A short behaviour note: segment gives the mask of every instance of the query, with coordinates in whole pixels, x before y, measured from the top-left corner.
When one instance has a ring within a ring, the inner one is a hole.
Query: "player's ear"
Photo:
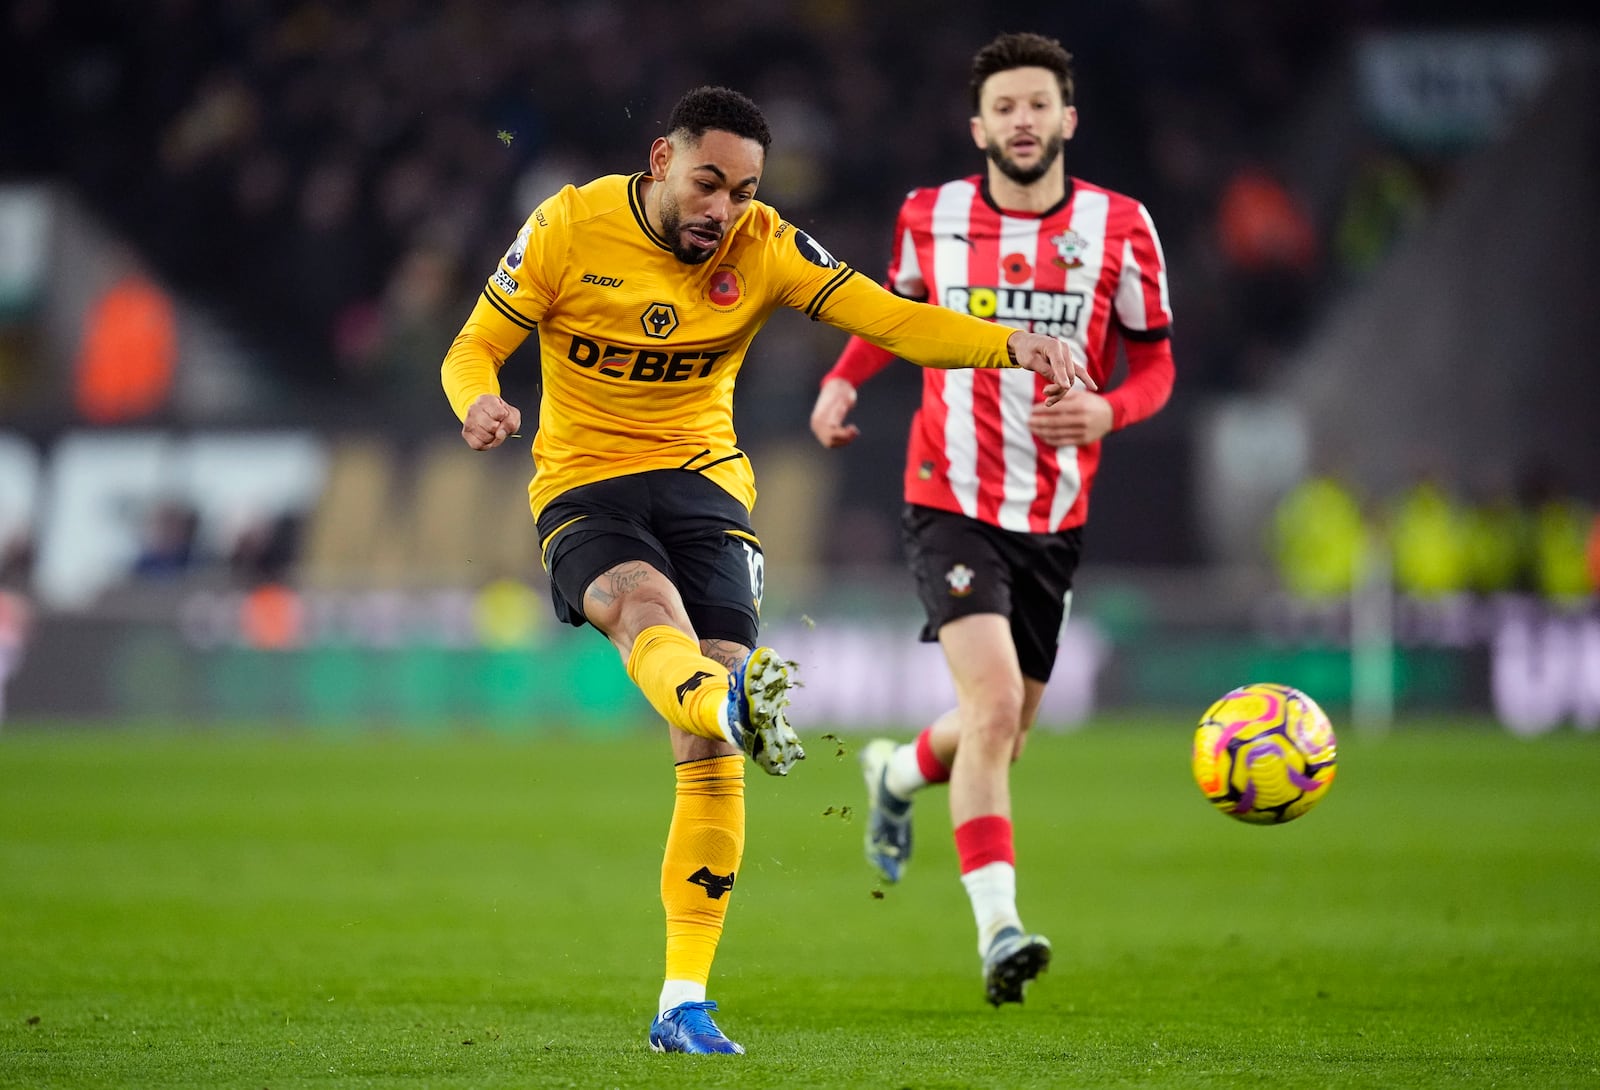
[[[983,127],[981,115],[973,115],[970,119],[970,131],[975,146],[980,150],[987,150],[988,142]]]
[[[665,179],[672,157],[673,147],[670,140],[665,137],[657,137],[651,147],[649,158],[650,172],[653,180],[659,182]]]
[[[1070,140],[1074,136],[1078,121],[1078,116],[1075,106],[1068,105],[1063,108],[1063,122],[1062,135],[1065,140]]]

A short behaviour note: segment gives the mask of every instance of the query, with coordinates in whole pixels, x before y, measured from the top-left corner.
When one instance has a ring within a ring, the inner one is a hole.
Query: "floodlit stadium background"
[[[665,5],[416,5],[365,17],[321,6],[164,5],[91,19],[43,2],[7,8],[0,96],[0,705],[8,722],[37,725],[171,721],[618,731],[648,720],[609,645],[553,622],[524,499],[526,450],[467,451],[436,380],[439,361],[483,280],[531,206],[563,183],[636,168],[680,91],[704,81],[738,86],[763,104],[777,136],[760,195],[858,269],[880,277],[903,191],[982,168],[966,137],[965,63],[999,29],[1056,34],[1078,56],[1079,135],[1066,149],[1068,171],[1142,199],[1160,231],[1170,266],[1179,384],[1164,414],[1108,441],[1078,594],[1042,722],[1065,728],[1102,709],[1168,709],[1185,721],[1233,684],[1269,678],[1307,687],[1337,718],[1380,727],[1409,712],[1491,713],[1522,734],[1600,726],[1600,392],[1592,332],[1600,270],[1600,73],[1594,36],[1530,6],[1304,5],[1236,0],[1216,5],[983,5],[771,3],[727,9],[713,38]],[[859,729],[917,725],[949,699],[936,650],[913,642],[919,617],[896,545],[900,462],[918,374],[898,365],[863,390],[856,446],[825,453],[805,428],[813,393],[844,335],[784,313],[758,338],[742,377],[737,421],[762,491],[755,517],[767,549],[767,639],[802,665],[796,723]],[[537,362],[526,348],[503,373],[509,398],[532,414]]]

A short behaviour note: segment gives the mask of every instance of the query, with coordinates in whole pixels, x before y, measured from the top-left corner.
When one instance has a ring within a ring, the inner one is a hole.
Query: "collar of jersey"
[[[638,172],[631,179],[628,186],[629,204],[639,226],[648,239],[664,251],[672,252],[673,248],[650,224],[644,209],[643,188],[644,172]]]
[[[1075,194],[1075,182],[1071,175],[1065,177],[1065,188],[1063,197],[1058,203],[1039,213],[1025,212],[1001,208],[992,197],[986,175],[980,182],[980,191],[983,201],[992,209],[1002,215],[1022,219],[1032,218],[1045,219],[1053,215],[1069,204]]]

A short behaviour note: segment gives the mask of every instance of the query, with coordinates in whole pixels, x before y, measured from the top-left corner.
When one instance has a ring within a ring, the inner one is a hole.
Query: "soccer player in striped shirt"
[[[887,286],[897,294],[1017,328],[1064,338],[1103,388],[1122,345],[1129,365],[1125,381],[1107,393],[1076,388],[1052,405],[1031,373],[925,372],[922,404],[912,421],[904,481],[903,536],[927,620],[921,639],[943,645],[958,704],[905,745],[876,739],[860,753],[869,796],[866,856],[888,882],[898,881],[912,852],[910,805],[916,790],[946,781],[962,878],[975,914],[987,999],[994,1004],[1022,1001],[1026,984],[1048,965],[1052,948],[1043,936],[1026,932],[1018,912],[1008,767],[1019,757],[1056,658],[1103,437],[1153,415],[1167,401],[1173,380],[1168,293],[1162,252],[1148,211],[1136,200],[1066,175],[1061,152],[1077,125],[1070,54],[1056,40],[1020,32],[1000,36],[976,53],[971,67],[971,135],[987,159],[985,173],[910,192],[899,213]],[[844,446],[860,433],[847,419],[859,385],[895,358],[890,350],[853,337],[824,379],[810,422],[825,447]]]
[[[536,328],[542,385],[529,496],[556,612],[563,621],[598,628],[620,652],[628,674],[667,723],[678,785],[660,876],[667,931],[665,977],[648,1041],[659,1052],[742,1053],[713,1021],[706,986],[745,845],[744,757],[780,776],[804,753],[784,714],[790,680],[785,662],[757,641],[765,562],[748,516],[755,500],[754,475],[732,427],[733,387],[752,339],[777,306],[792,307],[930,367],[1026,368],[1050,377],[1051,399],[1088,377],[1060,340],[910,303],[858,274],[755,197],[771,136],[757,105],[727,88],[698,88],[682,97],[650,150],[648,171],[567,187],[535,208],[487,283],[442,366],[442,382],[470,448],[491,450],[519,432],[523,415],[500,396],[499,369]]]

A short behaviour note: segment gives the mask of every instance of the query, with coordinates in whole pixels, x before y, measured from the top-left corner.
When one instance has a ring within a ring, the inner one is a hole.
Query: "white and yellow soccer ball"
[[[1253,683],[1236,688],[1219,699],[1202,716],[1193,741],[1192,766],[1194,777],[1203,794],[1220,812],[1250,824],[1277,824],[1294,820],[1311,810],[1328,793],[1337,771],[1336,736],[1327,716],[1312,698],[1295,688],[1275,683]]]

